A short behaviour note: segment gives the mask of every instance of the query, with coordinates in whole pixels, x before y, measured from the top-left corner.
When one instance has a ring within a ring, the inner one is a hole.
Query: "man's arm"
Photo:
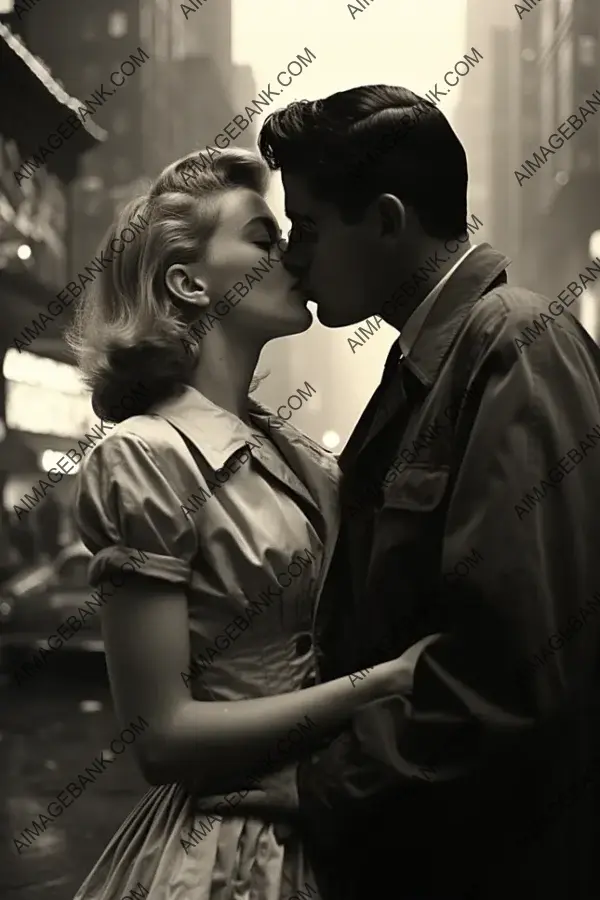
[[[530,663],[552,634],[558,632],[594,587],[590,582],[590,550],[565,543],[566,534],[585,535],[588,522],[582,520],[583,500],[596,507],[599,499],[593,470],[600,465],[600,439],[597,456],[567,455],[600,421],[600,404],[597,373],[572,323],[551,326],[530,345],[519,349],[514,341],[536,313],[507,309],[499,323],[497,305],[482,302],[474,338],[476,347],[469,397],[456,426],[457,461],[444,534],[442,571],[449,571],[474,546],[483,558],[468,576],[445,588],[450,621],[439,628],[447,633],[424,651],[416,668],[412,695],[392,696],[364,706],[354,716],[353,727],[299,768],[300,805],[310,831],[325,841],[334,834],[345,843],[362,818],[396,802],[417,841],[420,823],[429,828],[437,809],[465,809],[469,797],[480,803],[481,793],[495,784],[500,797],[513,760],[518,772],[524,743],[531,749],[555,711],[574,684],[581,641],[592,640],[582,633],[560,654],[548,655],[543,665]]]

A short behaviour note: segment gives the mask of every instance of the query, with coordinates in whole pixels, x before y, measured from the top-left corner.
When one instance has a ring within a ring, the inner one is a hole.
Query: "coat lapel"
[[[366,407],[345,447],[340,459],[340,466],[343,472],[347,472],[369,444],[374,440],[385,426],[403,406],[406,400],[402,376],[402,355],[396,339],[390,350],[385,364],[381,381]]]

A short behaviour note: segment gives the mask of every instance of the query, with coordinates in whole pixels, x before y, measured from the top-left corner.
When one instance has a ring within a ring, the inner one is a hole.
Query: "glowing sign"
[[[93,413],[89,395],[79,395],[59,391],[55,389],[8,381],[6,385],[6,422],[9,428],[36,434],[53,435],[64,437],[76,437],[90,431],[98,419]]]
[[[77,394],[88,394],[76,367],[31,353],[10,348],[6,351],[3,367],[3,374],[6,379],[14,382],[53,389],[62,393]]]
[[[98,420],[92,411],[90,395],[75,367],[24,351],[20,353],[12,347],[5,354],[3,370],[6,381],[6,422],[9,428],[32,433],[71,437],[83,434]]]

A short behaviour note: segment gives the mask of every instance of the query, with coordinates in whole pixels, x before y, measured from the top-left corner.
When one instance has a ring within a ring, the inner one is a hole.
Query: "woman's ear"
[[[198,274],[193,272],[193,267],[183,264],[174,264],[168,268],[165,277],[165,284],[172,300],[182,302],[196,307],[205,308],[211,303],[205,280]]]

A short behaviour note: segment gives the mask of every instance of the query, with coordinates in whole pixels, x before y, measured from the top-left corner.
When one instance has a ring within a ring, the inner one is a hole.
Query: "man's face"
[[[378,200],[374,201],[360,221],[352,225],[345,224],[334,205],[314,198],[304,177],[283,172],[282,177],[285,193],[286,213],[292,224],[289,247],[283,261],[285,266],[300,282],[302,287],[317,306],[317,317],[324,326],[336,328],[359,323],[370,316],[378,314],[397,281],[402,254],[398,233],[389,235],[383,226]]]

